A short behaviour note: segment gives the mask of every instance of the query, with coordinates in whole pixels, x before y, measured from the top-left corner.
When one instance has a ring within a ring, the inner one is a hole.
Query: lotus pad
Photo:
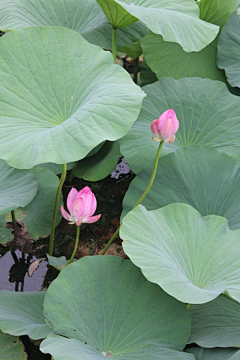
[[[189,343],[195,343],[205,348],[222,347],[240,347],[240,304],[225,295],[220,296],[207,304],[199,305],[195,305],[191,307],[190,311],[192,322],[192,328]]]
[[[157,145],[152,139],[152,133],[150,128],[151,122],[159,117],[161,113],[170,108],[174,108],[180,123],[179,129],[176,135],[176,141],[172,144],[164,144],[161,156],[180,148],[192,145],[207,145],[236,158],[240,159],[240,117],[239,113],[240,99],[229,92],[225,84],[208,79],[192,78],[187,78],[176,80],[169,78],[165,78],[153,84],[148,85],[142,88],[148,94],[143,103],[142,109],[138,119],[129,132],[124,138],[120,140],[120,149],[132,170],[137,173],[154,161],[157,151]]]
[[[197,360],[239,360],[240,358],[240,351],[233,349],[229,348],[225,349],[205,349],[197,347],[195,348],[190,348],[186,350],[187,352],[195,355]]]
[[[112,45],[112,27],[95,0],[51,0],[5,0],[0,2],[0,29],[5,30],[14,30],[34,26],[60,26],[69,28],[78,32],[89,42],[100,46],[107,49],[111,49]],[[118,48],[133,42],[139,39],[147,33],[147,28],[140,21],[123,30],[118,30],[117,44]]]
[[[240,287],[239,283],[240,271],[240,244],[239,240],[240,230],[230,230],[226,219],[215,215],[203,217],[191,206],[184,204],[171,204],[163,208],[148,212],[141,204],[125,216],[119,235],[124,239],[123,247],[125,252],[134,264],[141,268],[144,275],[148,280],[161,286],[168,293],[184,303],[199,304],[209,302],[225,291],[238,301],[240,301]]]
[[[0,215],[5,214],[10,211],[14,210],[19,207],[29,204],[36,194],[38,185],[37,181],[34,175],[28,171],[24,170],[19,170],[11,167],[7,165],[5,161],[0,160]]]
[[[26,360],[28,355],[24,352],[23,345],[18,339],[19,338],[0,332],[0,356],[1,360],[10,360],[8,359],[15,360]]]
[[[234,13],[227,22],[222,31],[219,39],[218,46],[218,65],[220,68],[225,70],[228,81],[233,87],[235,86],[240,87],[240,72],[239,68],[240,56],[240,16]]]
[[[135,21],[140,20],[153,32],[157,34],[161,34],[166,41],[171,41],[179,43],[183,48],[187,52],[200,50],[210,43],[216,36],[219,30],[218,26],[199,20],[199,7],[191,0],[171,0],[166,2],[165,0],[126,0],[122,1],[114,0],[97,0],[113,27],[120,28],[127,26]]]
[[[0,87],[1,105],[0,128],[0,155],[12,166],[17,166],[21,168],[30,168],[37,164],[48,162],[60,164],[78,160],[85,157],[91,150],[106,139],[113,141],[125,135],[138,116],[144,94],[141,89],[134,84],[130,76],[119,66],[113,64],[112,55],[93,45],[84,40],[81,35],[70,29],[59,27],[33,27],[11,32],[3,36],[0,43],[0,58],[1,78]]]
[[[27,335],[35,340],[45,338],[49,334],[50,330],[49,326],[47,325],[43,316],[43,301],[45,296],[45,292],[20,292],[20,293],[2,290],[0,292],[0,329],[12,335]]]
[[[58,337],[45,340],[41,346],[41,351],[51,353],[55,360],[65,359],[76,360],[104,359],[106,357],[129,360],[136,359],[142,360],[157,359],[188,359],[185,354],[180,352],[184,347],[190,333],[190,318],[185,306],[168,295],[157,286],[147,281],[142,275],[140,270],[129,261],[115,256],[98,256],[94,257],[85,257],[63,269],[56,280],[49,287],[44,304],[44,312],[56,335],[62,335],[66,338]]]
[[[150,191],[142,203],[148,210],[154,210],[172,203],[185,203],[194,207],[203,216],[214,214],[225,217],[229,221],[229,226],[232,230],[240,228],[240,196],[239,192],[240,184],[240,167],[238,161],[212,148],[204,146],[189,146],[161,158],[159,164],[155,179]],[[145,190],[152,173],[152,166],[140,172],[137,176],[131,183],[123,201],[123,216],[134,206]]]

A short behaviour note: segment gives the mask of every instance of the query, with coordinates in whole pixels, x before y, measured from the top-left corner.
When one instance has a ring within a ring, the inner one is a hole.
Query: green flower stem
[[[136,60],[135,58],[134,71],[134,75],[133,80],[135,84],[138,84],[138,74],[139,60],[139,56]]]
[[[54,208],[52,220],[51,230],[49,248],[49,255],[51,256],[53,255],[54,239],[55,230],[57,213],[58,208],[59,204],[60,196],[64,182],[66,178],[67,170],[67,164],[62,164],[62,172],[57,191],[56,195]]]
[[[14,210],[12,210],[11,213],[12,221],[15,227],[17,225],[16,218]]]
[[[73,260],[75,256],[77,249],[79,241],[80,230],[80,226],[77,226],[77,231],[75,244],[73,252],[71,257],[68,261],[66,265],[66,266],[70,264]]]
[[[188,305],[186,307],[187,311],[189,311],[192,305],[193,304],[188,303],[190,304],[186,304]]]
[[[116,44],[116,29],[114,28],[112,28],[112,54],[114,61],[115,64],[116,62],[116,55],[117,51]]]
[[[69,178],[69,182],[72,182],[74,176],[78,163],[78,161],[75,161],[75,164],[71,171]]]
[[[152,175],[148,185],[146,189],[142,195],[134,206],[130,211],[131,211],[137,207],[144,199],[150,190],[154,181],[156,174],[158,163],[162,147],[164,142],[160,142],[156,157],[154,163],[154,165]],[[104,255],[110,246],[117,236],[120,230],[122,224],[120,224],[120,225],[111,238],[105,247],[100,254],[100,255]]]

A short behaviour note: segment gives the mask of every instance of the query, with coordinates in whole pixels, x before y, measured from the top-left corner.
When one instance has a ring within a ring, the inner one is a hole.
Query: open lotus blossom
[[[102,215],[91,216],[96,212],[97,202],[95,196],[92,192],[90,188],[87,186],[78,192],[75,188],[72,188],[68,195],[67,200],[67,206],[69,213],[65,210],[63,206],[61,206],[61,212],[62,216],[72,224],[76,223],[77,226],[79,226],[83,223],[93,223],[99,220]]]
[[[170,143],[174,142],[175,138],[175,134],[177,131],[179,127],[179,122],[173,109],[170,109],[161,114],[159,118],[155,120],[151,123],[151,129],[154,134],[157,137],[153,137],[153,140],[159,142],[164,141]]]

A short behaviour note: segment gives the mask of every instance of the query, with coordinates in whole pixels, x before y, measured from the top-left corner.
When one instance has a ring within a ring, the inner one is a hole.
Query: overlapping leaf
[[[0,329],[4,332],[6,332],[11,335],[27,335],[33,339],[42,339],[48,336],[50,332],[50,327],[46,323],[43,314],[43,301],[45,296],[45,292],[19,292],[21,293],[2,290],[0,292]]]
[[[191,206],[184,204],[170,204],[163,208],[148,212],[141,204],[124,217],[119,236],[124,240],[123,247],[125,252],[134,264],[141,268],[144,275],[148,280],[161,286],[168,294],[185,303],[198,304],[209,302],[227,290],[230,295],[240,302],[240,286],[239,282],[240,272],[240,244],[239,240],[240,230],[230,230],[226,219],[215,215],[211,215],[203,217]]]
[[[148,85],[142,88],[148,94],[143,103],[142,109],[138,119],[129,132],[124,138],[120,140],[120,148],[121,152],[125,157],[132,170],[137,173],[153,162],[157,151],[157,145],[152,139],[152,135],[150,127],[152,121],[156,119],[166,110],[170,108],[174,108],[180,123],[179,129],[176,135],[176,141],[172,144],[164,144],[162,151],[162,155],[173,152],[177,149],[191,145],[207,145],[236,158],[240,159],[240,116],[239,111],[240,103],[240,99],[228,92],[226,85],[220,82],[208,79],[192,78],[187,78],[176,80],[169,78],[165,78],[153,84]]]
[[[150,191],[142,203],[148,210],[154,210],[172,203],[185,203],[190,205],[200,212],[202,216],[213,214],[223,216],[228,220],[229,226],[232,230],[240,228],[240,167],[238,161],[226,155],[206,146],[191,146],[178,150],[160,159],[156,177]],[[132,208],[144,192],[152,174],[152,165],[143,171],[132,181],[123,201],[123,216]]]
[[[20,0],[16,1],[10,0],[5,0],[0,2],[0,28],[4,30],[14,30],[34,26],[60,26],[69,28],[78,32],[89,42],[100,46],[107,49],[111,49],[112,45],[112,28],[106,17],[95,0],[70,0],[66,1],[62,0]],[[133,42],[139,39],[147,33],[147,29],[140,21],[125,29],[118,30],[117,43],[118,48]]]
[[[172,0],[167,2],[164,0],[149,0],[145,1],[141,0],[126,0],[122,1],[116,0],[97,0],[113,27],[120,28],[127,26],[131,24],[139,19],[153,32],[157,34],[161,34],[165,40],[179,43],[186,52],[195,51],[199,51],[211,42],[216,36],[219,30],[218,26],[205,22],[199,19],[199,10],[197,5],[191,0]]]
[[[217,57],[218,61],[218,65],[220,68],[225,70],[228,81],[232,87],[236,86],[240,88],[240,71],[239,67],[240,57],[240,17],[238,14],[234,13],[227,22],[222,31],[219,39],[218,46],[218,55]]]
[[[157,75],[158,79],[165,77],[171,77],[178,79],[185,77],[195,77],[208,78],[221,81],[226,82],[226,78],[223,71],[218,68],[216,63],[217,53],[217,46],[218,38],[217,38],[202,50],[198,52],[187,53],[177,44],[164,41],[162,36],[150,32],[149,34],[141,40],[141,44],[147,63],[150,67]],[[238,0],[229,1],[221,0],[202,0],[198,3],[200,8],[200,18],[206,21],[222,27],[238,6]]]
[[[0,215],[6,214],[8,212],[14,210],[19,207],[29,204],[36,194],[38,186],[37,180],[33,174],[26,170],[19,170],[8,166],[4,160],[0,160]]]
[[[157,286],[147,281],[142,275],[140,270],[129,261],[113,256],[85,257],[63,269],[58,277],[49,287],[44,304],[44,313],[53,328],[54,333],[61,336],[47,339],[41,345],[41,350],[52,354],[55,360],[63,359],[71,352],[69,359],[102,359],[106,357],[129,360],[136,359],[149,360],[149,356],[155,359],[192,359],[189,355],[180,352],[184,347],[190,333],[190,321],[189,314],[186,310],[185,305],[178,302],[164,292]]]
[[[240,304],[225,295],[222,295],[207,304],[192,306],[190,311],[192,322],[192,328],[189,343],[195,343],[205,348],[224,347],[240,347]]]
[[[8,359],[15,360],[25,360],[27,359],[27,355],[24,351],[23,344],[17,339],[19,338],[0,332],[0,354],[1,360],[10,360]]]
[[[193,348],[190,348],[185,351],[187,352],[195,355],[197,360],[239,360],[240,358],[240,351],[231,348],[223,349],[207,349],[197,347]]]
[[[139,114],[144,93],[132,81],[129,75],[121,67],[114,65],[111,54],[85,41],[80,34],[70,29],[59,27],[33,27],[11,32],[3,36],[0,42],[0,64],[1,72],[0,91],[1,110],[0,119],[0,156],[6,160],[10,165],[22,168],[30,168],[37,164],[48,162],[59,164],[66,163],[84,158],[92,149],[105,140],[113,141],[125,135]]]

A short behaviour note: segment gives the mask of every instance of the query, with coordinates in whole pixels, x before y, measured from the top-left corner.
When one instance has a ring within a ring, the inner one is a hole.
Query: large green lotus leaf
[[[199,9],[193,0],[171,0],[166,2],[165,0],[126,0],[122,1],[116,0],[97,0],[113,27],[118,28],[124,27],[132,23],[138,19],[142,21],[151,31],[157,34],[161,34],[166,41],[176,42],[180,44],[186,52],[199,51],[209,44],[216,36],[219,30],[219,27],[203,21],[199,19]]]
[[[46,338],[50,332],[50,327],[46,323],[43,314],[43,302],[46,292],[15,292],[4,290],[0,290],[0,327],[1,331],[6,332],[11,335],[27,335],[34,340]]]
[[[6,221],[4,216],[0,216],[0,244],[4,245],[13,240],[14,236],[12,233],[12,229],[7,229],[6,226]],[[12,219],[9,215],[9,221],[12,221]]]
[[[195,343],[205,348],[224,347],[234,347],[240,345],[240,304],[225,295],[222,295],[206,304],[192,306],[190,311],[192,322],[192,328],[189,343]]]
[[[46,237],[50,234],[51,230],[51,225],[55,199],[58,186],[59,182],[59,178],[52,172],[46,168],[34,167],[31,171],[36,177],[38,181],[38,190],[36,195],[32,202],[25,207],[21,208],[22,214],[25,218],[21,218],[21,214],[17,215],[22,222],[26,225],[29,232],[30,238],[37,240],[37,239]],[[62,218],[59,205],[59,207],[57,212],[56,227]],[[61,193],[60,201],[63,205],[63,198]]]
[[[229,92],[225,84],[208,79],[192,78],[187,78],[176,80],[169,78],[165,78],[155,83],[146,86],[142,89],[147,93],[147,97],[144,99],[142,109],[138,119],[129,132],[124,138],[120,140],[120,148],[121,152],[125,157],[133,172],[138,173],[154,161],[157,151],[157,143],[152,140],[152,133],[150,128],[151,122],[159,117],[161,113],[170,108],[174,108],[180,123],[179,129],[176,135],[176,141],[172,144],[164,144],[162,151],[163,156],[180,148],[192,145],[207,145],[236,158],[240,159],[240,116],[239,111],[240,103],[240,99]]]
[[[221,81],[226,82],[226,78],[223,71],[218,68],[216,63],[217,53],[217,47],[218,37],[206,47],[199,52],[186,53],[179,44],[171,43],[164,41],[162,36],[151,33],[141,40],[141,44],[147,62],[150,67],[157,75],[158,79],[165,77],[171,77],[178,79],[185,77],[195,77],[208,78]],[[239,2],[238,0],[229,1],[223,0],[202,0],[198,3],[200,8],[200,17],[201,19],[222,27],[238,6]]]
[[[116,167],[118,163],[119,158],[121,155],[118,142],[106,142],[103,146],[98,153],[90,157],[88,157],[78,162],[77,168],[75,172],[75,176],[90,181],[98,181],[106,177],[113,172]]]
[[[0,215],[6,214],[8,212],[14,210],[18,207],[28,205],[37,193],[38,184],[35,176],[26,170],[19,170],[11,167],[4,161],[0,159]]]
[[[55,360],[63,359],[63,353],[58,350],[60,346],[64,354],[71,353],[68,359],[102,359],[107,356],[116,359],[134,359],[149,360],[149,353],[153,359],[173,359],[177,357],[185,359],[185,354],[176,352],[182,350],[186,343],[190,332],[190,316],[185,306],[145,279],[140,270],[129,261],[115,256],[97,256],[93,257],[85,257],[63,269],[56,280],[49,287],[44,303],[44,313],[55,334],[71,339],[65,342],[66,350],[61,344],[62,337],[57,343],[48,345],[45,349],[42,345],[41,350],[52,353]]]
[[[142,203],[148,210],[154,210],[172,203],[185,203],[192,206],[199,211],[202,216],[213,214],[225,217],[229,221],[229,226],[232,230],[240,228],[240,196],[239,192],[240,184],[240,166],[238,161],[212,148],[204,146],[189,146],[161,158],[155,179],[150,191]],[[152,174],[152,165],[137,175],[137,177],[132,181],[123,201],[123,216],[134,206],[145,190]]]
[[[24,351],[22,342],[19,342],[18,338],[4,333],[0,332],[0,356],[1,360],[10,360],[8,359],[15,360],[25,360],[27,359],[27,355]]]
[[[233,349],[229,348],[225,349],[207,349],[196,347],[192,348],[190,348],[185,351],[187,352],[195,355],[197,360],[239,360],[240,358],[240,351]]]
[[[1,74],[0,91],[1,110],[0,121],[0,156],[5,159],[10,165],[20,168],[30,168],[37,164],[48,162],[60,164],[78,160],[85,157],[92,149],[105,140],[113,141],[125,135],[138,116],[144,94],[142,90],[132,82],[130,75],[123,69],[113,63],[112,55],[98,47],[90,44],[78,33],[70,29],[59,27],[33,27],[14,31],[2,36],[0,43],[0,62]]]
[[[231,86],[235,86],[240,87],[240,71],[239,67],[240,57],[240,17],[238,14],[234,13],[227,22],[224,27],[219,38],[218,46],[218,50],[217,61],[220,68],[225,70],[228,81]]]
[[[78,32],[89,42],[100,46],[107,49],[111,49],[112,45],[112,27],[108,20],[95,0],[70,0],[66,1],[62,0],[21,0],[15,1],[9,0],[5,0],[0,2],[0,28],[3,30],[11,30],[22,29],[27,27],[44,25],[68,27]],[[117,43],[118,49],[139,39],[147,33],[147,28],[140,21],[122,30],[118,30]]]
[[[61,174],[62,172],[62,165],[51,163],[46,163],[42,164],[39,164],[39,167],[47,168],[48,169],[52,172],[57,175],[57,174]],[[74,166],[74,162],[72,162],[67,164],[67,170],[71,170]]]
[[[240,286],[239,282],[240,270],[240,244],[239,240],[240,230],[230,230],[226,219],[215,215],[201,216],[198,211],[186,204],[170,204],[163,208],[148,212],[141,204],[124,217],[120,233],[121,238],[124,239],[123,248],[134,264],[141,268],[144,275],[148,280],[161,286],[168,294],[185,303],[198,304],[209,302],[225,291],[238,301],[240,301]]]

